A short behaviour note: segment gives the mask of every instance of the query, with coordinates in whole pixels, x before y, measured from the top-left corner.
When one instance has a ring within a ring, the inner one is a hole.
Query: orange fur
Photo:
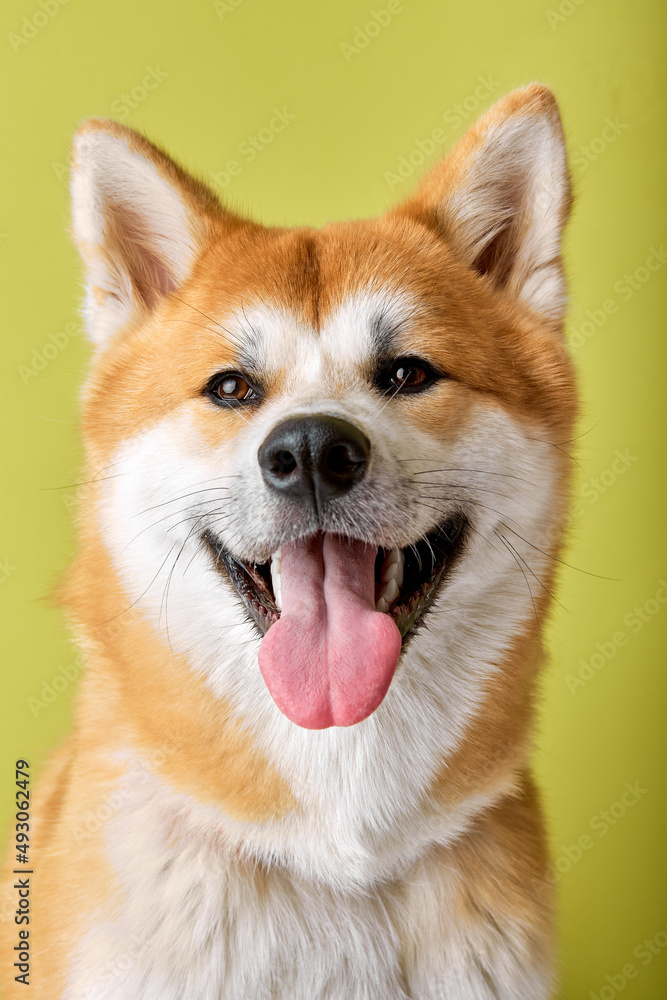
[[[101,533],[98,513],[103,485],[118,446],[131,436],[170,418],[190,416],[202,449],[220,448],[254,418],[238,410],[221,422],[217,411],[201,407],[202,380],[236,363],[236,346],[226,327],[227,318],[249,301],[267,301],[318,329],[342,301],[374,280],[388,287],[408,288],[420,307],[413,328],[404,334],[406,353],[425,356],[452,377],[444,392],[429,398],[408,397],[397,402],[403,420],[446,446],[482,408],[509,414],[523,427],[542,426],[555,457],[558,484],[553,506],[562,522],[568,494],[567,450],[576,410],[572,368],[556,323],[518,300],[512,282],[500,282],[497,259],[486,259],[481,275],[470,268],[460,230],[435,210],[444,192],[456,190],[489,130],[514,114],[545,115],[561,130],[553,97],[535,86],[510,96],[469,132],[453,153],[427,176],[413,197],[377,221],[335,223],[319,229],[266,229],[223,210],[208,190],[131,129],[96,119],[83,126],[80,135],[101,132],[125,142],[175,188],[191,214],[197,256],[193,271],[174,295],[158,296],[138,247],[120,250],[122,219],[109,226],[108,259],[124,253],[138,304],[133,320],[116,332],[96,356],[84,396],[83,427],[91,485],[81,501],[79,553],[59,593],[87,658],[88,669],[79,692],[74,732],[42,778],[36,812],[33,995],[38,1000],[63,996],[71,948],[97,912],[115,908],[118,885],[102,836],[94,832],[75,843],[76,834],[126,778],[116,754],[128,746],[165,785],[242,822],[262,822],[298,812],[301,807],[288,779],[256,745],[246,725],[164,641],[126,593]],[[547,611],[562,533],[540,541],[552,567],[535,596],[534,615],[485,684],[483,701],[456,752],[443,761],[427,794],[437,804],[453,808],[477,792],[501,797],[456,844],[431,848],[403,880],[387,888],[407,974],[428,960],[439,961],[442,913],[454,914],[463,939],[474,942],[479,926],[506,921],[547,956],[551,949],[550,895],[538,802],[526,770],[541,648],[539,632]],[[266,399],[277,398],[289,382],[290,371],[274,374]],[[332,374],[331,398],[343,397],[349,386]],[[7,1000],[23,993],[4,973]],[[2,930],[3,949],[13,946],[14,925]],[[92,286],[98,306],[108,301],[109,289]],[[84,244],[81,251],[91,266],[98,250]],[[569,207],[569,189],[562,207],[562,222]],[[251,877],[262,881],[261,863]],[[510,238],[522,240],[521,227]]]

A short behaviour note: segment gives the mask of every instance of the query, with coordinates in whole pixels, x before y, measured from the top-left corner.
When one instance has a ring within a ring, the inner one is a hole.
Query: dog
[[[86,663],[73,732],[38,783],[31,846],[35,885],[30,926],[31,983],[36,1000],[544,1000],[555,990],[553,887],[539,800],[530,772],[531,736],[542,643],[566,523],[577,388],[562,331],[566,294],[560,245],[572,197],[557,101],[548,89],[534,83],[498,101],[423,178],[415,192],[376,220],[332,223],[321,229],[264,227],[222,206],[211,191],[140,134],[108,120],[87,120],[75,136],[72,177],[73,231],[86,273],[85,317],[95,355],[82,400],[87,465],[79,505],[79,548],[59,592]],[[23,996],[15,969],[5,977],[7,997]],[[5,953],[17,943],[17,926],[9,923]]]

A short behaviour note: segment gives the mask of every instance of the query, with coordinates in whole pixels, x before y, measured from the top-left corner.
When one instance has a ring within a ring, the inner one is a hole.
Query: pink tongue
[[[397,625],[389,615],[375,611],[374,567],[376,552],[372,547],[327,533],[284,545],[281,554],[281,617],[268,630],[259,648],[259,665],[268,689],[280,710],[294,723],[310,729],[352,725],[366,718],[379,706],[389,687],[401,651],[401,638]]]

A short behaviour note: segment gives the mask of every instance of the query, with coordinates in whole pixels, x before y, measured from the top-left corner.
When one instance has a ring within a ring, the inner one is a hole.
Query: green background
[[[109,115],[145,131],[188,165],[215,182],[230,204],[269,223],[299,224],[375,214],[409,191],[423,164],[406,180],[395,176],[439,127],[453,141],[499,96],[534,79],[552,86],[560,103],[571,154],[576,201],[566,243],[571,292],[568,335],[574,347],[583,400],[571,541],[550,631],[551,663],[545,675],[536,766],[545,794],[558,873],[563,999],[622,996],[655,1000],[666,995],[665,807],[661,790],[665,757],[664,640],[667,617],[659,581],[667,575],[664,540],[664,328],[665,152],[665,7],[661,3],[579,0],[450,3],[407,0],[367,45],[359,31],[388,1],[319,3],[241,0],[231,3],[116,0],[112,3],[11,0],[2,6],[0,37],[4,143],[0,203],[0,273],[2,277],[2,376],[3,478],[0,553],[0,602],[4,610],[2,691],[1,820],[9,822],[13,760],[30,758],[35,772],[68,728],[75,686],[72,649],[60,613],[43,599],[71,557],[74,541],[70,507],[81,461],[77,398],[90,352],[78,329],[81,278],[69,236],[66,168],[73,129],[87,115]],[[242,143],[268,126],[276,107],[294,116],[250,161]],[[222,172],[231,159],[242,167],[225,188]],[[634,804],[621,804],[626,783],[638,786]],[[638,973],[622,984],[628,962]]]

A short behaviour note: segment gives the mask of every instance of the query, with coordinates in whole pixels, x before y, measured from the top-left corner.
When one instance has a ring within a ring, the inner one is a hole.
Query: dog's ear
[[[464,136],[453,150],[425,176],[414,195],[394,211],[417,218],[440,231],[464,263],[489,278],[494,284],[532,307],[556,326],[561,324],[565,305],[565,286],[561,257],[561,238],[572,200],[563,132],[555,98],[547,88],[534,84],[513,92],[493,106]]]
[[[226,215],[213,194],[141,135],[114,122],[95,118],[84,123],[75,135],[71,181],[74,237],[85,265],[87,284],[85,311],[88,331],[94,343],[102,343],[120,327],[154,308],[161,298],[184,283],[201,248]]]

